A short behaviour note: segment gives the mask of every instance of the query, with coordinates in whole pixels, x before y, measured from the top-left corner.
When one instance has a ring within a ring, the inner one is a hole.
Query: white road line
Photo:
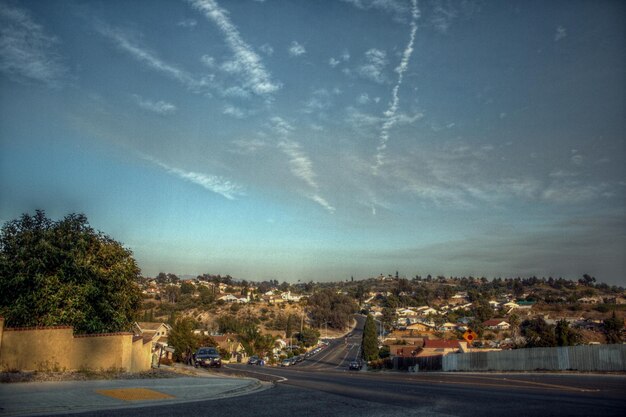
[[[264,373],[255,371],[251,371],[246,369],[244,372],[247,372],[262,375],[270,376],[276,378],[280,378],[277,382],[284,382],[289,380],[285,377],[279,376],[272,374]],[[237,371],[237,370],[242,371],[239,369],[231,368],[225,365],[224,367],[229,369]]]

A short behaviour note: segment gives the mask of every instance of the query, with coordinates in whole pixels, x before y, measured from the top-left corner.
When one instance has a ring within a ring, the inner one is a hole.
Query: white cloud
[[[332,106],[332,102],[330,93],[325,89],[320,89],[313,92],[312,97],[305,103],[305,107],[303,110],[304,113],[312,113],[322,111],[327,109]]]
[[[340,61],[336,59],[333,57],[332,56],[329,60],[329,65],[333,68],[340,64]]]
[[[250,97],[251,93],[247,90],[238,86],[233,86],[227,88],[222,91],[222,95],[225,97],[246,98]]]
[[[341,57],[344,62],[346,62],[350,60],[350,54],[348,50],[344,50],[342,53]]]
[[[403,80],[404,73],[408,67],[409,61],[413,50],[413,46],[417,30],[417,24],[416,22],[420,15],[416,0],[412,0],[412,6],[411,13],[412,19],[410,23],[411,28],[409,41],[403,53],[400,64],[395,70],[398,75],[397,82],[392,91],[392,100],[387,110],[384,114],[386,118],[381,129],[380,139],[375,158],[376,162],[373,171],[376,174],[378,170],[383,163],[384,155],[390,135],[390,130],[397,121],[396,113],[399,107],[399,99],[398,92]]]
[[[235,106],[231,105],[226,105],[223,110],[223,114],[228,115],[234,117],[238,119],[242,119],[246,117],[246,112],[243,110]]]
[[[330,212],[333,213],[335,212],[335,207],[332,206],[328,201],[318,194],[314,194],[308,197],[310,198],[317,203]]]
[[[582,165],[584,158],[582,155],[578,154],[573,154],[570,159],[573,165]]]
[[[454,6],[452,2],[445,1],[439,0],[435,0],[433,7],[432,15],[430,21],[430,22],[437,31],[443,34],[447,33],[448,30],[451,25],[453,20],[458,16],[458,13]]]
[[[300,44],[296,41],[292,41],[292,42],[288,50],[289,54],[290,55],[295,57],[300,56],[306,53],[306,50],[303,45]]]
[[[167,63],[159,58],[155,53],[142,48],[136,44],[130,39],[129,35],[118,29],[101,25],[96,28],[102,35],[114,41],[117,47],[130,55],[135,59],[156,71],[176,80],[184,85],[191,90],[197,92],[208,87],[209,83],[208,79],[202,79],[198,80],[184,70],[174,65]]]
[[[206,66],[209,68],[214,68],[216,64],[215,63],[215,59],[212,57],[208,55],[203,55],[201,58],[201,62]]]
[[[603,183],[599,184],[584,184],[576,181],[565,179],[557,179],[542,191],[542,198],[547,201],[559,204],[571,204],[591,201],[600,197],[610,197],[612,194],[608,190],[608,185]]]
[[[177,25],[184,28],[193,29],[197,25],[197,21],[194,19],[183,19],[177,23]]]
[[[224,36],[227,44],[234,55],[233,66],[245,78],[244,82],[244,86],[259,95],[265,95],[275,93],[280,87],[280,85],[272,81],[269,72],[267,71],[260,58],[246,42],[242,38],[237,28],[231,21],[227,11],[219,6],[215,0],[189,0],[193,7],[204,13],[207,19],[215,23]]]
[[[365,78],[378,83],[384,83],[387,79],[383,73],[384,70],[388,62],[386,58],[386,52],[375,48],[372,48],[365,53],[365,63],[358,68],[358,74]]]
[[[274,131],[278,136],[285,137],[291,133],[294,129],[290,124],[281,117],[275,116],[270,119],[270,129]]]
[[[566,37],[567,36],[567,32],[565,28],[563,26],[559,25],[556,29],[556,32],[554,37],[554,41],[557,42]]]
[[[172,175],[200,186],[208,190],[218,194],[230,200],[234,200],[236,196],[243,195],[243,191],[241,186],[231,181],[219,176],[209,175],[180,169],[172,167],[150,156],[144,156],[145,159],[157,165],[163,169],[168,173]]]
[[[274,52],[274,50],[272,46],[266,43],[259,48],[260,50],[260,51],[269,56],[272,56]]]
[[[297,177],[301,179],[314,189],[318,189],[318,185],[316,181],[316,177],[311,160],[302,149],[300,143],[288,139],[278,142],[278,148],[284,152],[289,158],[290,171]]]
[[[176,113],[177,109],[175,105],[162,100],[156,101],[145,99],[138,95],[133,95],[134,98],[139,107],[152,112],[162,115],[170,115]]]
[[[236,139],[231,142],[238,148],[235,152],[239,153],[248,154],[256,152],[258,150],[267,146],[267,144],[265,141],[258,139]]]
[[[289,138],[294,129],[289,123],[280,117],[276,116],[271,118],[270,123],[270,128],[280,139],[277,144],[277,148],[283,152],[288,158],[289,169],[293,175],[307,184],[313,191],[313,193],[306,193],[307,197],[319,204],[331,213],[336,209],[326,201],[319,193],[319,185],[316,180],[317,176],[313,168],[313,163],[302,147],[299,143]]]
[[[367,93],[361,93],[357,99],[357,103],[364,105],[365,104],[369,103],[371,100],[368,95]]]
[[[55,49],[59,41],[56,37],[45,34],[42,26],[32,20],[30,14],[27,10],[0,3],[0,70],[15,80],[23,82],[34,81],[40,82],[52,87],[58,87],[67,70]]]
[[[406,13],[407,9],[406,5],[403,1],[393,0],[341,0],[344,2],[352,4],[355,7],[362,10],[368,10],[373,9],[380,10],[386,12],[395,14],[400,16]]]

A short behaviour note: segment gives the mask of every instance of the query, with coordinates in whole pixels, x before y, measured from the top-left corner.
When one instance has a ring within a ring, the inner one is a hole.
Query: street
[[[623,416],[626,412],[626,377],[622,375],[515,373],[412,373],[361,371],[348,371],[348,363],[359,355],[362,321],[347,339],[333,340],[325,350],[297,365],[285,368],[262,367],[240,364],[226,366],[221,373],[250,376],[275,383],[275,388],[246,396],[173,405],[117,410],[115,415],[128,416],[167,416],[171,415],[192,416],[265,416],[282,415],[317,416],[321,415],[398,416],[600,416]],[[109,415],[106,411],[81,414],[87,416]]]

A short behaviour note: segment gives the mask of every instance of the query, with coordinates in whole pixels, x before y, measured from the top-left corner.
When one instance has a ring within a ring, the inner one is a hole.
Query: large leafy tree
[[[183,317],[175,321],[168,336],[168,344],[174,348],[174,360],[178,361],[182,361],[189,358],[199,347],[208,346],[217,347],[217,344],[212,337],[205,335],[198,335],[194,333],[194,329],[197,327],[197,323],[190,317]]]
[[[37,211],[34,215],[24,214],[18,219],[5,223],[0,233],[0,316],[4,317],[8,326],[38,326],[73,325],[76,333],[95,333],[128,331],[140,307],[141,299],[137,281],[140,271],[130,251],[108,236],[91,228],[84,214],[71,214],[59,221],[48,219],[43,211]]]
[[[357,310],[357,306],[352,298],[342,294],[338,294],[330,289],[325,289],[309,297],[308,304],[310,313],[310,317],[313,325],[319,327],[326,325],[329,327],[337,329],[345,329],[349,324],[352,316]]]

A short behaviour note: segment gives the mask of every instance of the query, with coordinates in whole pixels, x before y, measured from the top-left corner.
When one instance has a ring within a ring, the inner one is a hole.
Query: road
[[[263,416],[463,416],[626,416],[626,375],[546,374],[413,373],[348,371],[348,362],[358,356],[362,331],[357,327],[348,338],[333,341],[328,348],[296,366],[285,368],[276,368],[241,365],[228,365],[222,372],[249,375],[260,379],[275,381],[275,388],[242,397],[174,405],[127,410],[116,410],[116,416]],[[83,414],[91,416],[105,416],[106,412]]]

